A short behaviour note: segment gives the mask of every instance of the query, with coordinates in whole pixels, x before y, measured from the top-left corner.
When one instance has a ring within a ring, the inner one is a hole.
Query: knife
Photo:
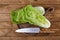
[[[18,29],[14,32],[21,33],[39,33],[40,32],[40,28],[20,28],[22,29]]]

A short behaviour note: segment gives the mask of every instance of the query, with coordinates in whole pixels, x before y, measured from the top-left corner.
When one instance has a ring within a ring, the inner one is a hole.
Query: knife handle
[[[18,23],[17,26],[19,30],[21,27]]]
[[[53,7],[47,7],[46,9],[45,7],[45,12],[48,13],[52,13],[53,12],[55,8]]]

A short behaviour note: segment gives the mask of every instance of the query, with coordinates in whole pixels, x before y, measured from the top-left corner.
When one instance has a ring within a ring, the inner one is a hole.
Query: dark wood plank
[[[0,0],[0,4],[60,4],[60,0],[17,0],[19,1],[15,0],[11,0],[13,1],[9,0]]]
[[[46,36],[41,36],[43,37],[0,37],[0,40],[60,40],[60,36],[55,36],[57,37],[51,36],[53,37],[49,36],[50,37]]]

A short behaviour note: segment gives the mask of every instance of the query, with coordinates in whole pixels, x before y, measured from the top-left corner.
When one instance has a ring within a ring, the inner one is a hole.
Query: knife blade
[[[39,33],[40,32],[40,28],[20,28],[22,29],[18,29],[14,32],[21,33]]]

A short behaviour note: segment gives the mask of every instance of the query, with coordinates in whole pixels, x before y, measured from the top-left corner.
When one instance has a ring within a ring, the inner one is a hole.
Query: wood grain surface
[[[60,0],[0,0],[0,40],[60,40]],[[18,29],[17,25],[12,23],[11,21],[10,12],[13,10],[15,10],[23,7],[29,4],[30,4],[34,6],[43,6],[45,8],[50,7],[54,7],[55,8],[53,12],[51,13],[46,13],[45,16],[49,21],[50,19],[51,24],[52,24],[50,28],[48,29],[40,29],[42,30],[41,33],[33,35],[29,34],[20,34],[15,32],[16,29]],[[42,35],[42,33],[43,33],[43,34]]]

